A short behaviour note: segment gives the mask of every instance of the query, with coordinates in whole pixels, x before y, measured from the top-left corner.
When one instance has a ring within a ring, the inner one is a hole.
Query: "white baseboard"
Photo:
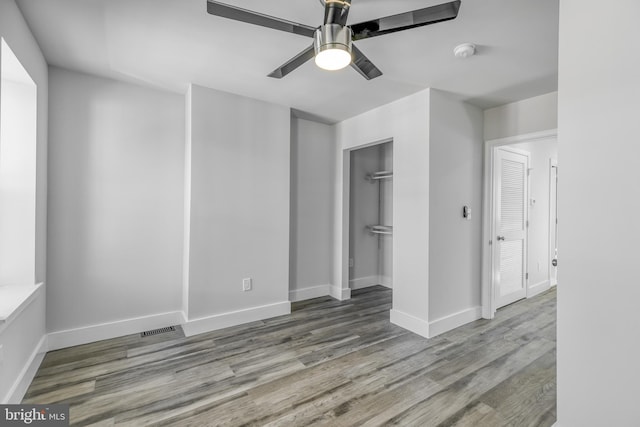
[[[528,287],[527,296],[528,298],[533,297],[549,289],[550,287],[550,281],[548,280],[544,280],[540,282],[535,284]]]
[[[392,287],[392,277],[390,276],[380,275],[379,278],[378,283],[383,286],[391,289]]]
[[[395,324],[401,327],[426,338],[429,338],[429,323],[424,320],[400,311],[393,309],[390,312],[390,319],[391,323]]]
[[[290,290],[289,295],[289,300],[292,302],[301,301],[330,295],[331,291],[331,284],[326,284],[324,285],[320,285],[298,289]]]
[[[349,285],[351,290],[361,289],[373,286],[383,286],[388,288],[392,288],[392,280],[390,276],[374,275],[376,276],[370,276],[359,278],[353,279],[349,281]]]
[[[251,322],[279,316],[291,313],[291,303],[287,301],[277,303],[256,307],[190,320],[182,325],[184,332],[187,337],[203,333]]]
[[[379,278],[378,274],[373,276],[368,276],[349,280],[349,286],[352,290],[365,288],[378,285],[379,283]]]
[[[476,320],[482,318],[482,307],[477,306],[437,319],[429,323],[429,337],[434,337],[441,334]]]
[[[28,388],[36,374],[39,367],[46,354],[47,348],[47,335],[44,335],[40,340],[38,344],[26,362],[18,377],[2,402],[2,404],[20,404]]]
[[[172,312],[128,319],[83,327],[74,329],[52,332],[48,336],[48,350],[50,351],[123,336],[142,332],[148,330],[160,328],[175,325],[183,324],[184,316],[181,311]]]
[[[330,289],[330,296],[331,296],[336,299],[341,301],[348,300],[351,298],[351,289],[349,288],[341,288],[337,286],[331,286]]]

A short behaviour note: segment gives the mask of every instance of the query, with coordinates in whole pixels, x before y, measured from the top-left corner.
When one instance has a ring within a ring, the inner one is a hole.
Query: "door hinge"
[[[527,229],[529,226],[529,222],[527,219],[526,224]]]
[[[528,280],[529,279],[529,275],[528,271],[525,275],[525,279]]]

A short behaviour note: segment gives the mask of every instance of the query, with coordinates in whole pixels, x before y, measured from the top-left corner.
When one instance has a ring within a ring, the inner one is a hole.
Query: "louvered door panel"
[[[501,216],[500,233],[512,231],[519,231],[523,229],[525,224],[525,215],[523,202],[524,192],[524,178],[526,173],[524,169],[524,164],[520,162],[504,159],[502,163],[501,186],[502,191],[501,204]]]
[[[528,153],[505,149],[496,149],[494,169],[495,211],[494,229],[496,233],[494,248],[494,281],[498,307],[503,306],[522,298],[526,297],[527,207],[528,190],[527,185]]]

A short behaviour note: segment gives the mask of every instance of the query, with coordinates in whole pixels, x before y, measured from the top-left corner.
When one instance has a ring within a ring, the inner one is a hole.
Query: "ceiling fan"
[[[347,26],[347,19],[352,0],[320,0],[325,6],[324,23],[317,28],[285,20],[212,0],[207,0],[207,10],[209,14],[313,38],[314,43],[267,76],[275,78],[282,78],[314,57],[317,65],[321,68],[329,70],[338,70],[350,65],[368,80],[381,76],[382,72],[351,42],[373,37],[454,19],[457,17],[461,2],[457,0],[425,8]]]

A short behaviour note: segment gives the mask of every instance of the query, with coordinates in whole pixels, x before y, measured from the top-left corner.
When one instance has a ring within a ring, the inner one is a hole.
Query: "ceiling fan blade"
[[[312,45],[284,64],[278,68],[267,76],[280,79],[293,71],[302,65],[315,56],[314,46]]]
[[[456,19],[462,1],[457,0],[446,3],[378,19],[357,24],[351,26],[354,41],[386,34],[418,27],[454,19]]]
[[[324,24],[337,24],[342,26],[346,25],[351,3],[351,0],[336,0],[330,1],[325,0],[325,11]]]
[[[207,12],[210,14],[234,20],[261,26],[313,38],[316,28],[302,24],[289,21],[229,5],[212,0],[207,0]]]
[[[352,68],[358,71],[362,76],[368,80],[370,80],[380,76],[383,74],[355,45],[352,45],[352,50],[354,58],[351,64]]]

